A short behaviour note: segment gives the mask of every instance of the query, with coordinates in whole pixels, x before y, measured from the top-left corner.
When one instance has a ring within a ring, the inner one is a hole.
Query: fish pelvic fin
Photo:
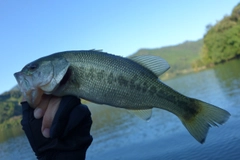
[[[230,116],[230,113],[225,110],[199,100],[194,99],[194,105],[198,105],[196,106],[199,107],[198,113],[192,117],[187,119],[182,117],[180,117],[180,118],[182,122],[189,132],[196,140],[202,144],[203,142],[204,144],[207,134],[208,131],[211,126],[216,126],[221,125],[227,121]]]

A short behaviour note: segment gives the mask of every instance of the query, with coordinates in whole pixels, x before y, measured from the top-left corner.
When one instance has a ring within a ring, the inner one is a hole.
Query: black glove
[[[50,129],[50,138],[46,138],[41,134],[42,119],[35,119],[33,113],[34,109],[30,107],[27,102],[22,102],[22,110],[23,118],[21,122],[22,127],[30,143],[30,144],[38,159],[43,160],[53,159],[60,160],[68,160],[66,159],[75,160],[84,160],[85,158],[86,152],[92,141],[92,137],[90,134],[90,130],[92,123],[91,114],[87,106],[81,104],[79,99],[73,96],[66,96],[61,98],[62,99],[53,121],[52,125]]]

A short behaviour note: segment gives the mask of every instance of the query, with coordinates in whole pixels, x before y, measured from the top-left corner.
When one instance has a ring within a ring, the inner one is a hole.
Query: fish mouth
[[[14,75],[18,83],[19,89],[20,87],[21,92],[26,92],[31,88],[29,82],[21,72],[17,72],[15,73],[14,74]]]
[[[21,72],[18,72],[14,73],[14,76],[17,81],[18,85],[20,85],[22,83],[23,79],[22,73]]]
[[[26,88],[27,84],[29,84],[27,80],[25,79],[23,74],[21,72],[17,72],[15,73],[14,74],[15,78],[17,81],[19,87],[22,93],[24,93],[28,90]]]
[[[34,88],[32,85],[27,79],[24,74],[20,72],[16,72],[15,74],[14,72],[14,75],[18,83],[18,85],[22,94],[23,94],[23,96],[27,101],[30,105],[32,107],[37,106],[37,105],[40,101],[39,97],[41,97],[42,91],[39,89],[38,88]]]

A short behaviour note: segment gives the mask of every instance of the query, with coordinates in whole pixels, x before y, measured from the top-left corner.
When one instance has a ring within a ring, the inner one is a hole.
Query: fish
[[[40,101],[43,94],[59,96],[72,95],[99,104],[103,104],[119,108],[124,108],[146,120],[151,118],[153,108],[159,108],[170,112],[177,116],[192,136],[200,143],[204,143],[208,132],[209,128],[213,126],[218,126],[226,122],[230,116],[229,112],[211,104],[192,98],[186,96],[176,91],[162,82],[158,77],[166,72],[170,67],[167,61],[157,56],[145,55],[139,56],[123,57],[96,50],[73,50],[67,51],[59,52],[46,56],[40,58],[24,66],[21,71],[14,73],[16,79],[23,95],[32,107],[36,106]]]

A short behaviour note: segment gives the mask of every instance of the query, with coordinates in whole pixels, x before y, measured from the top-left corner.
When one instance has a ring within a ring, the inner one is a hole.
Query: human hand
[[[41,131],[44,137],[49,138],[50,136],[50,129],[52,125],[53,120],[57,111],[58,110],[61,99],[62,98],[50,95],[43,95],[41,100],[40,102],[36,107],[34,111],[34,117],[37,119],[39,119],[43,117]]]
[[[43,110],[41,111],[36,111],[32,108],[29,105],[26,101],[21,103],[23,111],[23,118],[21,122],[23,128],[33,150],[36,154],[39,159],[43,158],[54,159],[84,159],[86,151],[92,141],[92,137],[90,134],[90,130],[92,122],[91,118],[91,114],[87,106],[81,104],[79,99],[75,97],[71,96],[65,96],[61,98],[57,97],[47,96],[42,98],[42,100],[40,105],[37,106]],[[44,116],[51,117],[55,118],[49,118],[51,122],[50,129],[49,138],[45,138],[41,132],[42,129]],[[52,107],[51,104],[53,105],[55,109],[48,109]],[[50,110],[52,114],[47,115]],[[39,115],[38,119],[34,118]]]
[[[34,113],[34,117],[37,119],[39,119],[43,117],[41,131],[44,137],[49,138],[50,136],[50,129],[54,118],[57,111],[58,110],[61,99],[62,98],[50,95],[46,95],[44,94],[41,98],[40,103],[36,106],[32,106],[35,108]],[[26,101],[25,100],[24,96],[22,101]]]

